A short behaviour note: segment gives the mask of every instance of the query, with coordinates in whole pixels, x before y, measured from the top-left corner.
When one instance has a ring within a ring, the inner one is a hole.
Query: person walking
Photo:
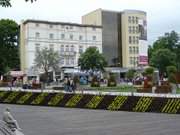
[[[71,77],[70,82],[70,86],[71,92],[74,92],[75,90],[75,84],[73,79]]]
[[[65,78],[64,81],[64,88],[67,93],[68,90],[68,78]]]

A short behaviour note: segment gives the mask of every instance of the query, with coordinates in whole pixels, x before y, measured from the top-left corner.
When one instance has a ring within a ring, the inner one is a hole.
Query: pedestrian
[[[70,92],[71,92],[70,79],[69,77],[67,80],[67,91]]]
[[[73,92],[75,91],[75,84],[73,79],[71,77],[70,82],[70,91]]]
[[[67,93],[68,90],[68,78],[65,78],[64,81],[64,88]]]
[[[15,120],[11,114],[10,109],[11,108],[6,108],[3,114],[3,120],[11,129],[12,127],[16,129],[21,130],[21,129],[18,124],[16,120]]]

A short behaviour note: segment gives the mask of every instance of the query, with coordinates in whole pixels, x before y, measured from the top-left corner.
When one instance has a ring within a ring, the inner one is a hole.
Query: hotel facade
[[[35,20],[27,20],[22,22],[20,26],[20,50],[21,70],[25,72],[28,76],[37,76],[38,73],[42,72],[39,68],[39,72],[35,73],[34,68],[34,63],[35,55],[37,51],[43,48],[50,48],[54,50],[54,51],[58,51],[61,58],[60,62],[59,63],[59,67],[64,69],[64,72],[68,72],[68,69],[73,71],[78,68],[78,57],[79,59],[81,53],[85,52],[86,49],[90,47],[95,47],[100,51],[98,52],[102,53],[102,26],[71,23],[58,22],[54,22]]]

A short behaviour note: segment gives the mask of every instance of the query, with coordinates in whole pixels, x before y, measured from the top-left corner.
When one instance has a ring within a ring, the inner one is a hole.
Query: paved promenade
[[[3,109],[7,106],[11,108],[12,113],[19,123],[25,135],[179,135],[180,131],[180,115],[161,114],[151,113],[141,113],[123,112],[119,112],[121,111],[116,112],[100,110],[76,109],[58,108],[48,107],[26,106],[11,105],[7,105],[0,104],[0,118],[2,115]]]

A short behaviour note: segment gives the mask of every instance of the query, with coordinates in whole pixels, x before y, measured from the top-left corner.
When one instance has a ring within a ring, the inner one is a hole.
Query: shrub
[[[133,79],[136,71],[132,69],[130,69],[130,71],[129,69],[127,73],[126,71],[126,78],[131,79]]]
[[[7,92],[6,91],[2,91],[1,93],[0,91],[0,100]]]
[[[93,78],[91,82],[91,87],[100,87],[100,82],[97,77],[98,76],[93,76]]]
[[[153,67],[149,67],[145,69],[145,74],[148,75],[153,75],[154,71],[154,68]]]
[[[115,87],[117,84],[116,80],[114,76],[114,75],[111,74],[108,80],[108,82],[107,86],[110,87]]]
[[[177,71],[177,68],[174,66],[168,66],[166,69],[168,74],[168,78],[169,82],[176,83],[177,83],[176,76],[175,75]]]

